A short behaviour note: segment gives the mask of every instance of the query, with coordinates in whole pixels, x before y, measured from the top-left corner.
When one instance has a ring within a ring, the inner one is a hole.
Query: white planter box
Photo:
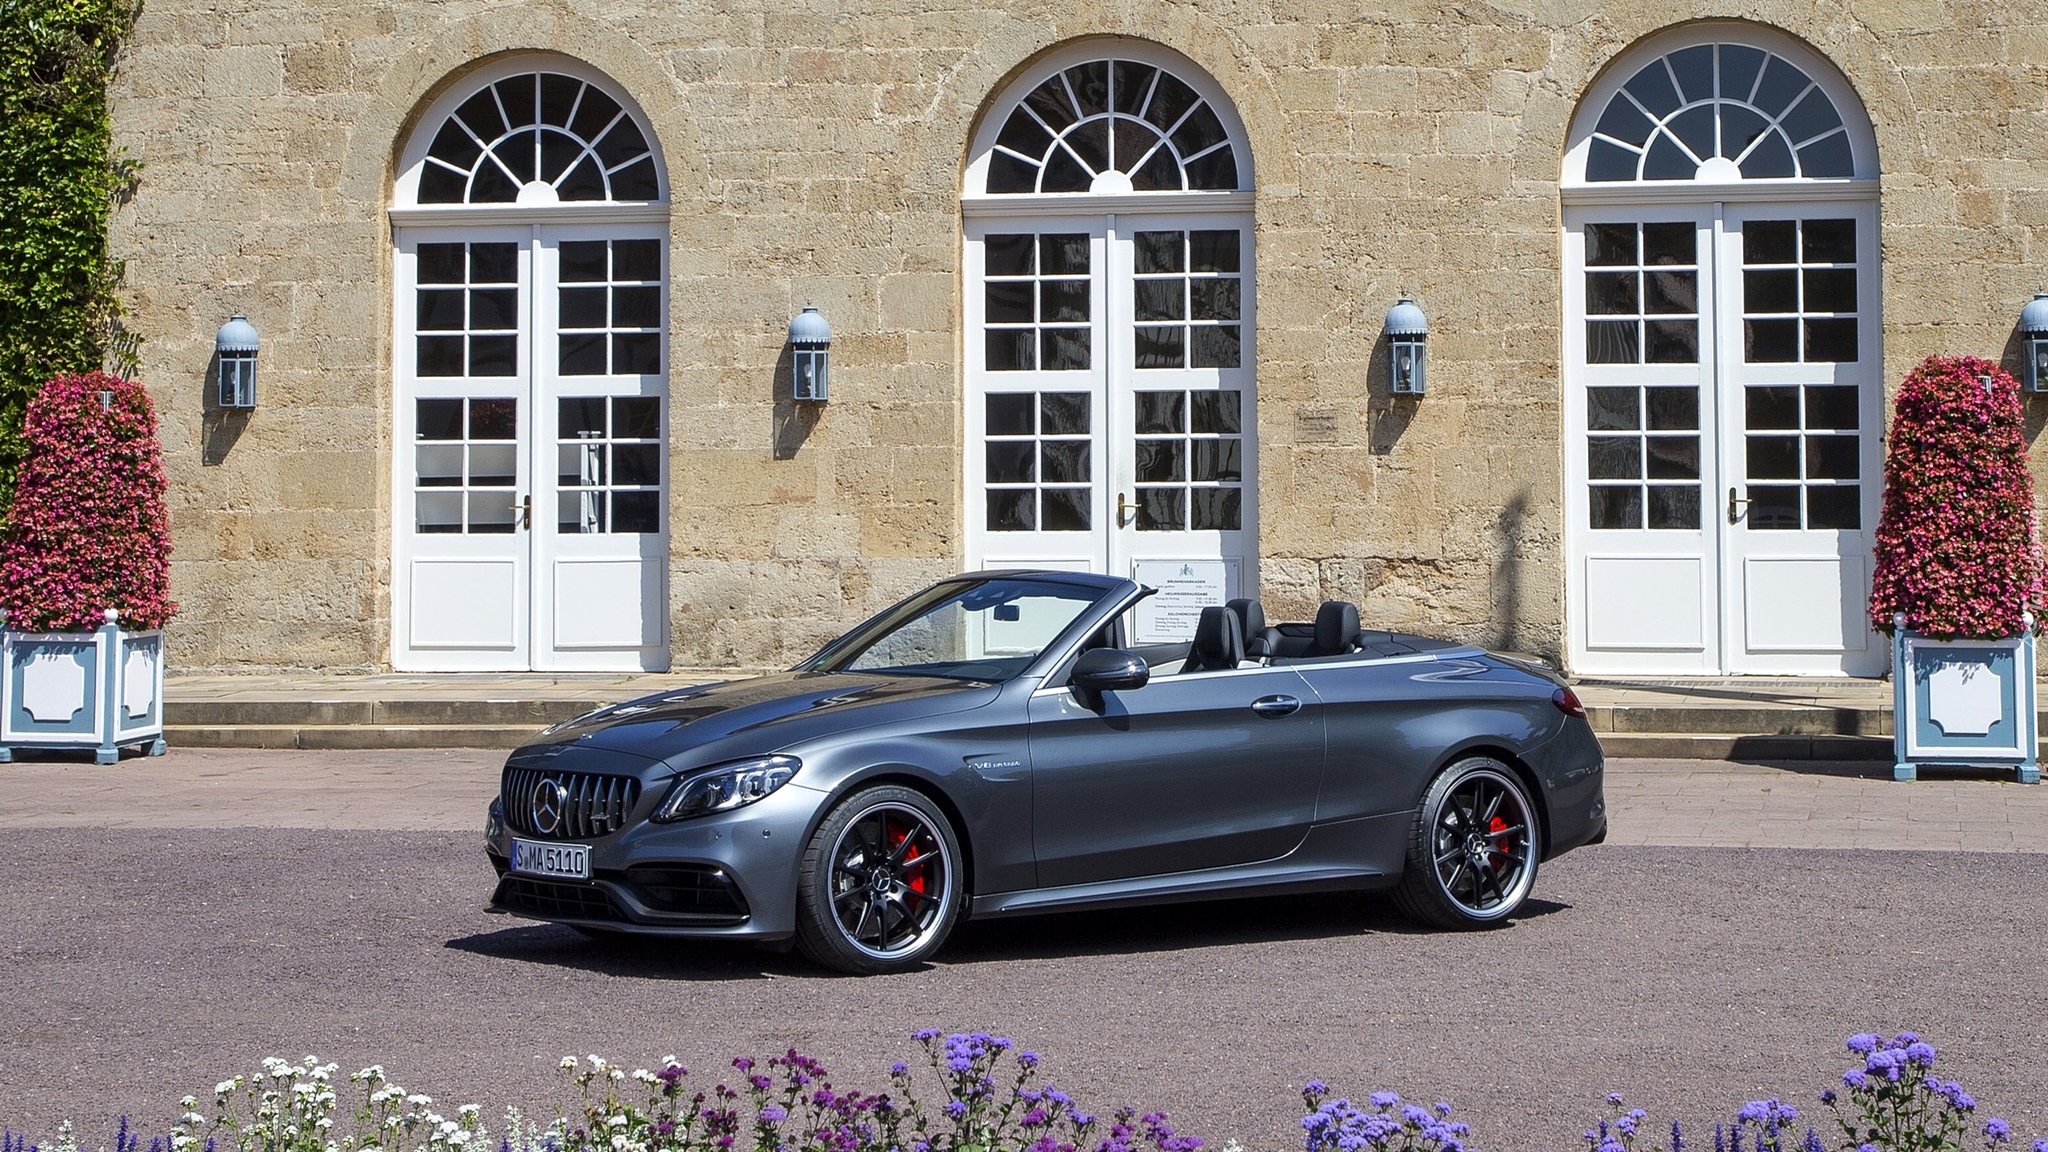
[[[116,612],[106,612],[107,623],[92,633],[39,633],[0,630],[0,762],[12,761],[15,747],[92,748],[98,764],[116,763],[121,747],[145,745],[149,755],[163,755],[163,631],[125,632],[116,625]]]
[[[1895,780],[1914,780],[1920,765],[2012,767],[2020,783],[2039,782],[2035,649],[2032,617],[2028,615],[2023,635],[1994,641],[1932,639],[1906,630],[1901,616],[1894,631],[1895,745]]]

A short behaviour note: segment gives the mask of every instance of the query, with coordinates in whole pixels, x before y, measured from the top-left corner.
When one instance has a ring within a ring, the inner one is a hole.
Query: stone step
[[[539,728],[590,710],[594,702],[556,699],[359,699],[181,700],[174,697],[165,700],[165,721],[168,726],[188,727],[299,726],[478,726]]]
[[[476,748],[510,750],[536,735],[541,725],[439,724],[408,725],[388,724],[285,724],[220,725],[166,724],[165,739],[171,747],[353,750],[376,749]]]
[[[1685,732],[1601,732],[1598,739],[1607,758],[1798,761],[1893,761],[1894,746],[1891,737],[1784,734],[1765,735]]]
[[[1589,721],[1603,738],[1610,734],[1689,734],[1739,736],[1843,736],[1891,738],[1892,729],[1890,708],[1860,707],[1770,706],[1610,705],[1588,707]]]

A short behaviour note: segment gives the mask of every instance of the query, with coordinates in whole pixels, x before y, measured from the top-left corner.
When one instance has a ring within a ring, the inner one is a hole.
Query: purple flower
[[[1017,1058],[1019,1065],[1026,1069],[1036,1068],[1040,1062],[1040,1058],[1037,1053],[1028,1050],[1019,1053]]]
[[[1848,1038],[1847,1047],[1852,1051],[1862,1054],[1867,1054],[1876,1049],[1881,1038],[1875,1034],[1865,1033],[1859,1033]]]
[[[1317,1080],[1310,1080],[1304,1086],[1303,1091],[1309,1093],[1320,1095],[1327,1093],[1327,1086],[1323,1081]]]
[[[1907,1059],[1923,1066],[1931,1066],[1935,1058],[1935,1048],[1924,1042],[1917,1041],[1910,1043],[1905,1050]]]
[[[1624,1096],[1620,1091],[1609,1092],[1606,1098],[1607,1102],[1611,1105],[1618,1107],[1624,1103]]]
[[[780,1123],[787,1119],[787,1111],[779,1105],[770,1104],[763,1107],[758,1114],[761,1121],[768,1123]]]
[[[908,1066],[906,1062],[898,1061],[891,1065],[890,1075],[900,1077],[908,1074]]]
[[[1370,1099],[1374,1107],[1383,1110],[1391,1108],[1400,1103],[1400,1097],[1395,1093],[1387,1091],[1377,1091],[1372,1093]]]
[[[1853,1090],[1861,1090],[1867,1086],[1867,1076],[1862,1070],[1851,1070],[1843,1074],[1844,1085]]]
[[[1994,1143],[2004,1143],[2009,1141],[2011,1137],[2011,1131],[2008,1123],[1999,1118],[1992,1118],[1983,1125],[1984,1135]]]
[[[1837,1094],[1831,1089],[1826,1089],[1821,1092],[1820,1097],[1822,1103],[1829,1105],[1835,1104],[1837,1100]]]

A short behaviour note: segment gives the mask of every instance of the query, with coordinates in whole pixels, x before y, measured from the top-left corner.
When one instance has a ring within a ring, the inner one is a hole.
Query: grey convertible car
[[[1038,571],[973,573],[942,581],[866,621],[790,672],[668,692],[609,707],[554,726],[510,756],[487,820],[487,851],[499,875],[490,910],[570,925],[589,934],[742,939],[800,950],[817,963],[858,974],[903,970],[927,960],[963,918],[1258,894],[1391,887],[1404,910],[1435,927],[1481,927],[1507,921],[1530,895],[1540,861],[1605,837],[1602,755],[1577,697],[1538,669],[1464,645],[1362,629],[1353,604],[1326,602],[1313,623],[1268,625],[1252,600],[1202,608],[1192,643],[1132,646],[1132,609],[1153,590],[1116,577]]]

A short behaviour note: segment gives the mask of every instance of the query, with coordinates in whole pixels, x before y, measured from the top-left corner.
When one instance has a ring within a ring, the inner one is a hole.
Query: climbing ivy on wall
[[[21,432],[26,406],[44,381],[56,375],[108,368],[129,375],[135,368],[134,338],[121,329],[118,288],[123,269],[107,252],[107,218],[117,199],[132,189],[137,169],[113,150],[106,92],[117,53],[139,13],[140,0],[0,0],[0,510],[9,506],[26,446]]]

